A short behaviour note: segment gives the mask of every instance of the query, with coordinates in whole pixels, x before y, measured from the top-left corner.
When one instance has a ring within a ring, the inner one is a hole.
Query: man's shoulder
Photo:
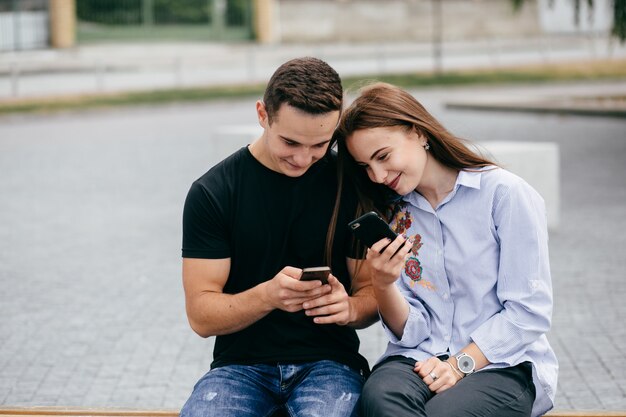
[[[237,180],[242,171],[242,165],[245,164],[247,148],[242,148],[216,164],[200,177],[192,183],[188,193],[187,202],[202,201],[227,201],[227,196],[233,193],[236,188]]]
[[[326,154],[324,158],[323,158],[326,163],[327,164],[331,167],[336,167],[337,165],[338,158],[337,153],[335,150],[329,150]]]
[[[248,150],[244,147],[236,151],[210,168],[210,169],[196,181],[205,182],[216,177],[232,175],[238,171],[241,167],[241,165],[246,163]]]
[[[321,175],[326,176],[336,177],[338,175],[337,166],[337,157],[334,151],[329,151],[308,170],[305,176],[313,176],[313,177]]]

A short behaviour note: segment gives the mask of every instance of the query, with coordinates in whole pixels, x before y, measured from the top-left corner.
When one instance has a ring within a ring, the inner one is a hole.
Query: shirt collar
[[[480,189],[481,177],[482,173],[482,169],[480,170],[469,171],[461,170],[458,175],[455,186],[455,190],[459,185],[465,186],[471,188]]]
[[[461,170],[458,174],[453,191],[440,203],[439,207],[451,200],[456,194],[460,186],[477,189],[480,189],[481,177],[483,168],[479,168],[478,170],[469,171]],[[418,193],[414,191],[402,197],[402,200],[411,204],[421,209],[431,212],[433,212],[432,208],[425,198]]]

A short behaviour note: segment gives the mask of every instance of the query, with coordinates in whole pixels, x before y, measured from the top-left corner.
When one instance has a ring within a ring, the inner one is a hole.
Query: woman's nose
[[[369,175],[371,180],[376,183],[384,183],[385,179],[386,179],[387,173],[384,169],[377,167],[370,166],[370,175]]]

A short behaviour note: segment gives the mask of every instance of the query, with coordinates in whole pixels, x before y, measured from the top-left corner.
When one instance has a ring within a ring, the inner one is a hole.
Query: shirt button
[[[443,295],[443,299],[446,300],[448,300],[449,297],[448,293],[444,293]]]

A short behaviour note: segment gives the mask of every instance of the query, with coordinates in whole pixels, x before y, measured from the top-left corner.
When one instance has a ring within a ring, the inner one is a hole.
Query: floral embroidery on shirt
[[[404,233],[408,229],[409,229],[412,223],[412,219],[410,213],[407,211],[403,212],[401,211],[396,212],[392,221],[394,225],[395,231],[400,234]]]
[[[422,280],[422,268],[418,258],[411,256],[407,261],[405,265],[405,271],[412,281],[416,282]]]
[[[419,250],[423,245],[420,234],[416,234],[412,236],[408,235],[406,236],[413,239],[413,246],[410,253],[413,255],[407,261],[405,265],[405,273],[411,280],[411,287],[417,283],[424,288],[434,291],[437,289],[432,282],[423,279],[423,269],[421,263],[418,258],[419,254]],[[412,217],[409,210],[395,210],[395,212],[391,223],[393,228],[398,234],[403,234],[409,229],[412,224]]]

